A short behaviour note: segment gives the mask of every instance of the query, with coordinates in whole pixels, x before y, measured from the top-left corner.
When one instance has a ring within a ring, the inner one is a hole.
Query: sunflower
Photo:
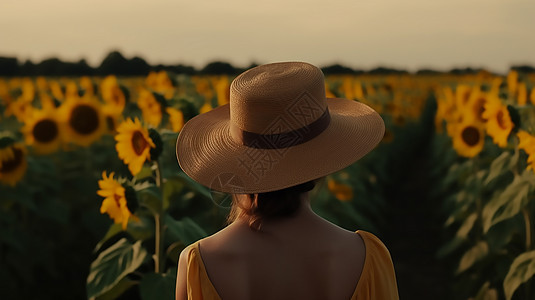
[[[162,70],[156,74],[156,85],[154,86],[154,90],[162,94],[163,94],[166,99],[171,99],[173,96],[175,90],[175,86],[173,81],[167,72]]]
[[[119,182],[114,179],[114,172],[111,172],[107,177],[105,170],[102,174],[103,179],[98,182],[100,188],[97,192],[98,195],[105,198],[101,205],[100,211],[102,214],[107,213],[114,221],[114,223],[121,224],[124,231],[126,230],[128,221],[132,214],[128,208],[125,193],[125,189]]]
[[[117,79],[114,75],[109,75],[102,81],[100,86],[102,98],[106,103],[117,106],[121,111],[124,109],[126,102],[126,95],[118,84]]]
[[[201,77],[193,77],[192,79],[195,85],[196,89],[196,90],[205,100],[205,102],[210,101],[211,101],[214,95],[210,82],[205,78]]]
[[[525,105],[527,102],[527,88],[525,83],[523,82],[519,82],[517,86],[516,96],[516,101],[518,105]]]
[[[78,145],[87,146],[99,139],[106,129],[104,114],[102,112],[99,102],[90,98],[85,98],[71,97],[64,102],[59,109],[59,116],[64,124],[65,141],[70,141]]]
[[[350,99],[355,99],[354,91],[355,91],[354,87],[353,78],[350,76],[345,76],[342,82],[341,88],[345,98]]]
[[[81,90],[85,91],[84,92],[84,96],[93,96],[95,93],[95,86],[92,80],[88,76],[84,76],[80,78],[80,82],[79,82]]]
[[[515,95],[518,85],[518,72],[514,70],[512,70],[508,73],[507,78],[507,83],[509,95]]]
[[[61,142],[61,133],[62,127],[57,117],[55,109],[48,109],[37,110],[33,110],[32,117],[25,120],[25,124],[21,131],[24,133],[26,142],[27,144],[32,146],[36,153],[41,154],[46,154],[51,153],[57,150]]]
[[[337,182],[331,178],[328,181],[328,189],[338,200],[346,202],[346,201],[350,201],[353,197],[353,191],[351,187],[349,185]]]
[[[531,90],[529,99],[531,103],[531,104],[535,105],[535,88],[534,86]]]
[[[199,109],[199,114],[205,113],[212,110],[213,109],[209,102],[210,101],[205,101],[204,105]]]
[[[326,97],[329,98],[336,98],[336,97],[332,92],[330,89],[330,88],[327,82],[325,82],[325,89]]]
[[[121,120],[122,116],[122,111],[117,106],[110,104],[104,104],[102,107],[102,113],[103,113],[106,125],[106,129],[107,133],[114,134],[116,133],[117,123]]]
[[[473,90],[471,87],[463,84],[461,84],[456,87],[455,96],[455,101],[457,109],[459,110],[463,109],[468,102],[470,98],[471,94]]]
[[[142,126],[140,121],[136,117],[135,121],[128,119],[120,124],[117,129],[118,134],[115,136],[116,144],[116,148],[119,158],[123,160],[124,163],[128,165],[130,172],[134,175],[139,173],[145,161],[151,159],[150,154],[150,149],[156,147],[149,135],[148,130]]]
[[[360,81],[356,81],[354,85],[354,95],[356,99],[363,99],[365,95],[365,93],[361,84]]]
[[[169,115],[169,121],[174,132],[179,132],[182,128],[184,125],[184,116],[182,111],[178,109],[171,107],[167,107],[166,111]]]
[[[155,127],[159,126],[162,120],[163,115],[162,112],[162,104],[158,100],[156,95],[150,91],[145,89],[142,89],[139,94],[139,97],[137,103],[138,107],[140,108],[142,112],[143,120],[149,124]]]
[[[369,83],[364,87],[366,87],[365,92],[366,95],[369,96],[373,96],[377,94],[377,92],[374,85],[370,83]]]
[[[463,112],[468,120],[473,120],[477,122],[484,123],[485,119],[483,118],[483,114],[485,110],[485,105],[489,96],[485,93],[478,89],[474,89]]]
[[[29,102],[33,101],[35,97],[35,87],[31,79],[27,78],[24,78],[21,88],[22,88],[22,93],[21,98]]]
[[[443,122],[445,121],[449,123],[452,116],[455,110],[455,105],[453,93],[450,87],[445,87],[442,92],[437,95],[437,110],[435,116],[435,129],[438,133],[442,133],[443,129]]]
[[[23,121],[31,116],[33,108],[31,101],[25,100],[24,98],[20,97],[17,100],[10,102],[6,108],[5,112],[3,113],[7,116],[14,116],[21,122],[25,122]]]
[[[26,149],[22,143],[14,143],[0,149],[0,182],[11,186],[15,186],[23,177],[25,173],[27,168]]]
[[[482,151],[484,144],[484,127],[483,123],[476,122],[472,120],[464,119],[458,123],[454,125],[452,140],[453,140],[453,147],[460,156],[467,157],[474,157]]]
[[[528,164],[527,169],[535,170],[535,136],[530,135],[529,133],[523,130],[519,130],[517,134],[519,141],[518,147],[523,150],[528,154],[528,158],[527,160]]]
[[[0,104],[2,104],[5,106],[7,106],[12,100],[10,93],[10,89],[6,81],[2,79],[0,79]]]
[[[489,93],[493,95],[498,95],[500,90],[500,86],[501,86],[503,81],[502,78],[498,77],[496,77],[492,80],[491,87]]]
[[[75,97],[79,96],[79,92],[77,84],[74,81],[70,80],[65,84],[65,97],[68,98]]]
[[[501,147],[505,147],[507,144],[508,137],[510,133],[514,126],[506,106],[502,104],[499,98],[491,97],[484,106],[485,110],[482,114],[483,118],[487,120],[485,124],[486,130],[488,134],[492,137],[494,142]]]
[[[154,89],[157,85],[157,80],[158,82],[157,76],[157,72],[153,71],[150,71],[146,78],[145,77],[145,82],[146,86],[151,88]]]
[[[42,76],[39,76],[35,78],[35,84],[38,92],[44,92],[48,91],[48,83],[46,77]]]
[[[41,104],[41,108],[44,110],[52,110],[56,109],[56,104],[52,98],[48,93],[44,92],[40,92],[39,96],[39,100]]]
[[[49,82],[49,87],[53,97],[58,100],[63,100],[65,97],[65,88],[58,82],[53,80]]]
[[[215,87],[217,98],[218,105],[221,106],[226,104],[229,103],[230,93],[230,83],[227,76],[221,76],[221,78],[216,82]]]

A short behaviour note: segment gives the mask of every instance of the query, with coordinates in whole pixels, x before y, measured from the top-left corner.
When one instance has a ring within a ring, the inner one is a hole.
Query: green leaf
[[[136,174],[135,178],[136,180],[140,180],[145,178],[152,177],[153,175],[151,167],[145,164],[142,168],[138,174]]]
[[[178,177],[191,189],[196,193],[201,195],[207,198],[207,199],[211,199],[210,189],[198,183],[192,179],[183,172],[178,172]]]
[[[464,240],[456,236],[455,237],[442,246],[440,248],[437,252],[437,256],[438,258],[442,258],[451,253],[457,249],[463,244]]]
[[[158,187],[154,185],[152,185],[148,187],[138,191],[139,200],[141,205],[146,207],[150,209],[152,213],[160,213],[161,211],[162,206],[161,199],[161,193]]]
[[[490,167],[489,173],[484,182],[485,185],[488,185],[491,181],[504,173],[510,171],[517,164],[519,156],[518,152],[512,155],[509,151],[505,151],[493,161]]]
[[[467,217],[464,222],[459,229],[456,234],[456,236],[463,239],[467,239],[467,237],[469,233],[473,227],[474,224],[477,219],[477,214],[474,212]]]
[[[535,274],[535,250],[523,253],[516,257],[511,265],[509,270],[506,276],[503,285],[505,294],[507,300],[511,299],[514,293],[521,284],[531,279]]]
[[[184,184],[181,178],[169,178],[168,179],[167,178],[163,187],[163,206],[164,210],[168,208],[171,200],[175,195],[179,195],[182,190],[183,190]]]
[[[111,289],[97,297],[91,299],[100,300],[112,300],[116,299],[126,291],[139,282],[131,280],[126,277],[125,277],[122,279]]]
[[[490,288],[490,282],[488,281],[483,284],[483,285],[478,292],[478,293],[473,300],[497,300],[498,298],[498,294],[496,289]]]
[[[95,252],[99,251],[103,244],[108,240],[117,234],[122,231],[122,225],[117,223],[113,223],[110,227],[105,235],[97,244],[94,250],[94,252]]]
[[[519,176],[515,176],[512,183],[507,186],[503,192],[494,196],[492,200],[487,203],[483,209],[483,228],[485,233],[494,225],[504,220],[508,219],[517,215],[528,202],[528,194],[533,183],[530,181],[534,180],[531,175],[525,173],[532,171],[525,170],[523,174]]]
[[[488,248],[489,250],[488,244],[484,241],[480,241],[465,253],[461,259],[457,270],[457,274],[463,272],[469,268],[475,263],[480,260],[485,256],[488,254]]]
[[[132,220],[128,222],[127,232],[131,235],[133,239],[138,240],[146,240],[153,237],[155,230],[154,219],[151,217],[141,216],[136,220]]]
[[[169,238],[173,241],[181,241],[184,245],[188,245],[198,240],[207,236],[207,233],[196,223],[191,219],[186,217],[178,221],[174,219],[169,215],[165,215],[164,219],[164,223],[167,228],[166,232]]]
[[[86,285],[88,298],[96,297],[110,290],[116,285],[127,275],[133,272],[144,263],[148,256],[147,251],[141,245],[141,241],[132,244],[123,238],[107,249],[100,253],[96,260],[92,262]]]
[[[164,300],[171,300],[175,299],[175,291],[176,277],[169,274],[150,273],[144,276],[141,282],[139,287],[140,291],[141,299],[146,300],[151,300],[155,299]]]

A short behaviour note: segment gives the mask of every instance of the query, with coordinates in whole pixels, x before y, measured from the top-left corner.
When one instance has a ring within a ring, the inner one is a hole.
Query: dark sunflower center
[[[461,134],[461,136],[464,142],[469,146],[474,146],[478,144],[480,138],[480,134],[478,130],[474,127],[469,126],[469,127],[464,128]]]
[[[0,173],[2,173],[6,174],[16,170],[17,167],[21,165],[23,158],[23,151],[19,149],[15,148],[13,148],[14,156],[10,160],[4,161],[3,161],[1,166],[0,169]]]
[[[117,207],[121,207],[120,204],[120,202],[121,196],[120,196],[116,194],[114,194],[114,199],[117,206]]]
[[[500,110],[497,115],[497,120],[498,126],[502,129],[507,129],[507,127],[505,123],[504,116],[504,115],[503,111]]]
[[[48,119],[44,119],[38,122],[37,123],[33,128],[32,133],[34,137],[38,142],[43,143],[47,143],[52,141],[57,137],[59,133],[57,123],[52,120]]]
[[[72,112],[71,117],[69,121],[69,125],[77,132],[81,134],[87,135],[92,133],[98,128],[99,124],[99,120],[98,115],[95,109],[91,106],[82,104],[75,107]]]
[[[135,131],[132,137],[132,145],[134,150],[137,155],[141,155],[142,154],[144,149],[148,146],[148,144],[144,137],[142,133],[138,131]]]

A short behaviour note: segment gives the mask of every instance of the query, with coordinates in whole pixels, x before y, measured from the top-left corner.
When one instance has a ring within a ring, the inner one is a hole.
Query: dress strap
[[[351,299],[353,300],[358,299],[397,300],[399,299],[396,276],[390,253],[382,241],[371,233],[359,230],[355,232],[361,236],[365,244],[366,253],[364,265],[361,276],[354,294]]]
[[[188,299],[221,300],[215,288],[209,278],[200,253],[199,246],[199,242],[197,242],[187,247],[188,259],[187,284]]]

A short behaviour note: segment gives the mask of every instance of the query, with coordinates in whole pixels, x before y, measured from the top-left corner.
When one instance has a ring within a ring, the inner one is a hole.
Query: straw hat
[[[185,124],[178,137],[176,146],[178,162],[183,171],[196,181],[216,191],[232,193],[258,193],[278,190],[319,178],[342,169],[353,163],[370,151],[380,142],[384,134],[384,123],[379,114],[366,105],[356,101],[338,98],[326,98],[324,76],[319,68],[305,62],[284,62],[262,65],[248,70],[235,78],[230,87],[230,103],[193,118]]]

